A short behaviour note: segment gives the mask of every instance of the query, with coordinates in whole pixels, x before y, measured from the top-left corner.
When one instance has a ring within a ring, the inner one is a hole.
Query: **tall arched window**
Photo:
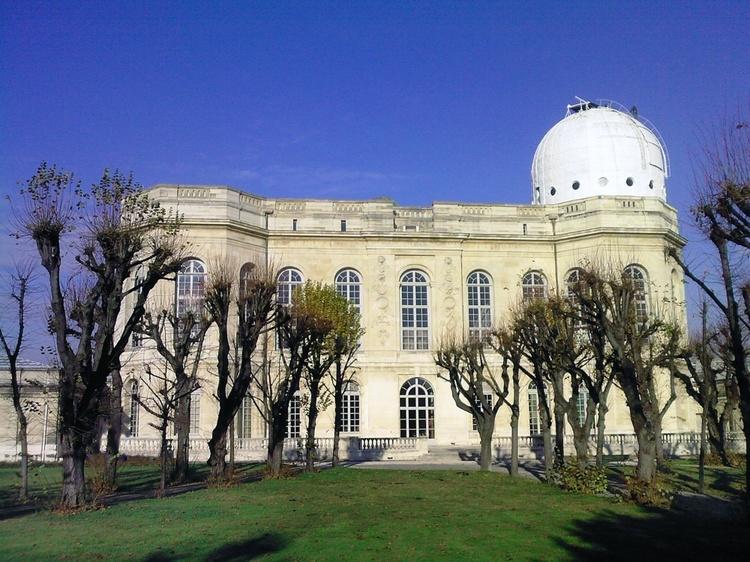
[[[235,422],[235,426],[237,430],[237,437],[240,439],[247,439],[251,437],[251,423],[252,399],[250,395],[250,390],[243,400],[237,414]]]
[[[129,431],[130,437],[138,437],[140,404],[139,403],[139,384],[137,380],[131,380],[129,387]]]
[[[340,431],[347,433],[352,433],[359,432],[360,424],[360,400],[359,385],[353,381],[349,381],[346,386],[342,398],[341,424]]]
[[[349,301],[357,310],[361,312],[361,279],[358,273],[352,269],[346,269],[341,271],[336,275],[335,282],[335,286],[338,293]]]
[[[624,271],[624,277],[632,282],[634,294],[634,302],[636,318],[639,322],[644,322],[648,317],[649,312],[648,301],[647,276],[645,270],[639,266],[635,265],[628,265]]]
[[[409,270],[402,275],[400,285],[401,318],[402,336],[402,350],[427,350],[429,346],[429,321],[428,288],[427,278],[422,272],[415,270]]]
[[[546,280],[542,273],[537,271],[529,271],[522,277],[522,294],[523,300],[528,300],[541,299],[547,297],[547,285]]]
[[[196,259],[189,259],[183,263],[177,275],[176,304],[176,312],[178,317],[187,312],[200,313],[203,307],[205,294],[206,274],[206,270],[204,264],[200,261]]]
[[[247,294],[251,283],[255,275],[256,265],[251,262],[247,262],[240,268],[240,279],[239,294],[241,299]]]
[[[301,401],[299,391],[297,391],[292,397],[289,403],[288,410],[288,415],[286,437],[291,438],[299,438],[301,434]]]
[[[469,339],[476,341],[485,341],[489,335],[492,325],[491,294],[491,282],[489,277],[486,273],[479,271],[475,271],[470,274],[467,279],[468,301],[468,315]]]
[[[577,318],[573,319],[573,327],[577,329],[582,329],[586,327],[586,325],[582,318],[580,318],[580,300],[578,297],[576,292],[582,279],[581,270],[576,268],[569,271],[565,279],[566,295],[573,308],[576,313]]]
[[[400,391],[400,437],[421,437],[434,438],[435,431],[434,424],[434,393],[431,385],[424,379],[416,377],[410,379],[403,384]]]
[[[281,271],[277,278],[277,302],[282,305],[287,306],[291,304],[292,300],[292,296],[294,289],[303,283],[303,278],[301,273],[297,270],[293,268],[288,268]]]

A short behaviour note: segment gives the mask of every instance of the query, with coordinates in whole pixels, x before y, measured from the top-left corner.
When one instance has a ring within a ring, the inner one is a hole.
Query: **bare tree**
[[[452,397],[458,407],[471,415],[479,432],[481,448],[480,457],[480,470],[488,471],[492,461],[492,441],[497,413],[506,400],[509,392],[509,378],[507,369],[508,363],[504,362],[499,376],[494,373],[486,359],[484,342],[473,340],[457,341],[446,338],[440,345],[434,356],[435,363],[446,371],[437,375],[450,384]]]
[[[106,171],[99,182],[86,189],[69,174],[43,163],[22,188],[24,209],[17,214],[22,233],[34,240],[43,267],[48,275],[51,304],[50,328],[54,334],[60,365],[60,451],[63,461],[62,505],[69,507],[79,507],[86,501],[84,468],[86,452],[96,436],[95,428],[109,374],[119,367],[119,360],[144,312],[144,306],[150,292],[160,280],[177,271],[182,260],[183,245],[176,236],[179,221],[150,199],[132,177]],[[65,267],[63,257],[72,253],[75,261],[74,283],[65,283],[71,274]],[[141,265],[146,272],[132,288],[126,288],[126,282]],[[129,293],[137,294],[133,308],[124,312],[121,305]],[[65,236],[76,230],[76,244],[66,245]]]
[[[149,392],[134,395],[133,399],[145,409],[150,414],[155,417],[157,421],[148,423],[154,428],[158,430],[160,435],[160,478],[159,491],[162,496],[169,481],[169,469],[172,453],[167,435],[170,423],[174,423],[176,419],[175,413],[180,401],[194,392],[199,387],[197,379],[189,378],[187,384],[180,383],[168,368],[156,369],[149,363],[145,363],[144,367],[147,376],[140,379]]]
[[[9,294],[16,307],[16,329],[13,335],[0,325],[0,341],[8,360],[11,379],[12,400],[18,424],[18,431],[17,435],[21,450],[20,458],[21,464],[21,482],[19,498],[23,502],[28,498],[28,468],[29,464],[28,441],[28,422],[21,393],[21,387],[23,383],[21,379],[22,374],[18,361],[27,337],[26,331],[27,315],[29,307],[28,297],[33,279],[33,269],[30,265],[18,265],[14,273],[9,276]]]
[[[355,366],[358,353],[365,330],[361,327],[359,311],[353,306],[348,306],[341,318],[334,333],[332,345],[332,353],[334,357],[334,366],[331,372],[331,380],[334,408],[334,439],[332,455],[332,466],[337,466],[339,462],[339,454],[340,436],[342,425],[344,394],[349,385],[353,383],[356,372]]]
[[[218,403],[217,419],[209,443],[210,454],[208,462],[211,467],[211,476],[218,479],[226,477],[227,469],[226,463],[228,430],[255,376],[256,367],[253,361],[259,339],[264,333],[274,328],[276,315],[276,280],[273,271],[258,267],[253,268],[240,282],[240,273],[229,260],[224,260],[212,269],[206,294],[206,305],[212,320],[216,324],[218,335],[216,396]],[[232,338],[236,339],[239,358],[232,361]]]
[[[520,375],[522,368],[523,354],[522,345],[514,330],[513,324],[494,329],[488,342],[502,359],[502,369],[505,374],[510,368],[513,394],[511,403],[506,399],[506,403],[511,410],[511,452],[510,475],[517,476],[519,460],[519,447],[520,389]]]
[[[176,457],[173,478],[176,482],[183,482],[187,477],[189,462],[189,446],[191,402],[193,391],[199,387],[198,371],[201,360],[205,336],[212,322],[204,311],[204,302],[199,302],[196,306],[177,313],[172,306],[158,307],[145,313],[137,331],[154,342],[157,352],[166,362],[174,379],[174,384],[164,384],[165,389],[169,386],[170,393],[164,397],[175,395],[175,410],[174,423],[177,440]]]
[[[747,339],[750,326],[750,283],[741,265],[746,264],[750,247],[750,119],[747,111],[740,111],[735,119],[724,119],[704,141],[702,157],[697,159],[697,197],[692,213],[696,223],[715,250],[719,273],[716,285],[698,275],[695,270],[684,261],[677,248],[670,249],[669,254],[689,278],[700,287],[725,320],[728,334],[727,350],[731,360],[731,372],[735,378],[739,392],[741,412],[746,445],[746,482],[750,486],[750,368]],[[746,502],[750,513],[750,494],[746,494]]]
[[[612,349],[612,371],[625,396],[638,444],[638,456],[637,479],[651,484],[655,476],[658,452],[661,447],[661,421],[676,397],[674,377],[669,376],[669,397],[664,401],[660,400],[660,393],[657,384],[658,373],[672,363],[679,352],[680,332],[676,327],[666,323],[655,315],[643,315],[637,308],[640,288],[625,271],[604,271],[590,266],[580,271],[581,278],[579,284],[583,289],[577,295],[584,316],[596,317]]]

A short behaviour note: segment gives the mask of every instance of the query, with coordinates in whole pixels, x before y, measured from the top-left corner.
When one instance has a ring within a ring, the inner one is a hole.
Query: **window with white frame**
[[[288,268],[281,271],[277,278],[277,301],[280,305],[287,306],[291,305],[292,301],[292,296],[294,289],[303,283],[303,278],[301,273],[297,270],[293,268]]]
[[[196,315],[200,314],[203,308],[205,295],[206,275],[206,269],[204,264],[200,261],[196,259],[189,259],[183,263],[177,275],[176,282],[176,313],[178,317],[188,312],[192,312]]]
[[[196,435],[200,434],[201,399],[201,392],[197,391],[191,396],[190,405],[190,433]]]
[[[239,439],[247,439],[251,437],[251,415],[253,403],[249,391],[243,400],[237,413],[235,422],[236,434]]]
[[[434,410],[434,392],[428,381],[418,377],[414,377],[405,382],[402,386],[400,392],[400,437],[426,437],[432,439],[435,435]]]
[[[286,437],[291,438],[299,438],[301,435],[301,401],[299,391],[297,391],[292,397],[288,406],[288,415]]]
[[[582,279],[582,275],[581,270],[576,268],[569,271],[565,279],[566,295],[576,315],[573,321],[573,327],[577,330],[581,330],[587,326],[581,317],[580,319],[580,300],[576,292]]]
[[[645,270],[639,266],[635,265],[628,265],[624,271],[624,278],[633,283],[634,301],[636,319],[641,323],[647,320],[649,312],[648,299],[647,276]]]
[[[351,381],[347,383],[343,393],[342,400],[341,420],[340,431],[346,433],[354,433],[359,432],[360,426],[360,398],[359,387],[356,382]]]
[[[522,296],[523,300],[532,300],[545,298],[547,295],[547,285],[546,280],[542,273],[537,271],[529,271],[522,277]]]
[[[140,408],[139,399],[139,382],[136,380],[131,380],[129,387],[129,431],[130,437],[138,437]]]
[[[576,414],[579,426],[582,426],[585,421],[586,417],[586,411],[588,399],[588,391],[585,387],[581,386],[579,389],[576,401]]]
[[[491,291],[491,282],[489,277],[486,273],[479,271],[475,271],[470,274],[467,279],[468,303],[468,316],[469,338],[474,341],[485,341],[489,336],[492,326]]]
[[[402,350],[429,350],[429,322],[428,283],[425,274],[416,270],[409,270],[402,275],[400,285],[401,320],[402,336]]]
[[[535,383],[531,382],[528,387],[529,426],[529,432],[531,436],[535,436],[541,434],[541,428],[539,410],[540,403],[538,391]]]
[[[494,407],[493,406],[493,395],[485,393],[484,396],[485,400],[490,408]],[[474,431],[478,431],[478,425],[476,417],[472,414],[472,428]],[[477,407],[481,408],[481,404],[479,404],[479,400],[477,400]]]
[[[356,307],[357,311],[361,311],[361,279],[358,273],[352,269],[346,269],[341,271],[336,275],[335,282],[335,286],[337,293],[347,299],[352,306]]]

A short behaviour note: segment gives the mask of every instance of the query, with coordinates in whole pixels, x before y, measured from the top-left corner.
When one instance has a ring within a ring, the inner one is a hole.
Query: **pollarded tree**
[[[100,182],[86,189],[69,174],[43,163],[21,189],[24,207],[18,214],[21,232],[35,242],[43,268],[47,271],[50,293],[50,328],[54,335],[60,367],[60,397],[59,402],[60,452],[63,462],[62,504],[67,507],[79,507],[86,501],[84,468],[86,452],[96,436],[95,428],[109,374],[120,366],[120,358],[143,314],[148,295],[157,283],[177,271],[183,258],[184,245],[177,236],[179,221],[150,199],[131,176],[105,171]],[[145,270],[138,282],[128,288],[126,282],[139,267]],[[133,308],[125,312],[121,306],[130,292],[136,295]],[[71,271],[63,259],[72,254],[76,269]],[[75,242],[68,242],[67,237],[74,233]]]
[[[332,455],[332,465],[337,466],[339,462],[339,449],[342,426],[344,395],[349,385],[353,383],[356,372],[355,366],[357,359],[357,354],[360,348],[364,330],[361,326],[361,320],[359,312],[356,307],[350,305],[343,310],[337,321],[333,336],[332,349],[334,360],[333,367],[330,372],[330,382],[332,389],[334,408],[334,439]]]
[[[668,369],[679,354],[681,336],[678,329],[654,315],[645,314],[638,304],[642,301],[641,288],[627,271],[604,271],[590,266],[580,271],[582,289],[578,295],[578,304],[586,315],[597,318],[612,350],[612,371],[618,385],[624,393],[638,444],[638,455],[637,478],[646,483],[652,483],[656,474],[658,451],[661,447],[661,422],[676,397],[674,379]],[[657,382],[660,373],[669,376],[669,396],[664,401]]]
[[[458,341],[446,339],[440,345],[434,356],[435,363],[446,372],[437,375],[450,384],[452,397],[458,407],[471,415],[476,424],[480,437],[481,448],[480,459],[480,470],[488,471],[492,460],[492,441],[497,413],[509,394],[509,379],[506,361],[499,376],[493,372],[486,358],[484,342],[475,340]]]
[[[179,483],[186,479],[189,465],[190,414],[192,394],[199,388],[198,369],[202,358],[205,336],[212,322],[205,311],[203,302],[198,302],[196,306],[177,312],[171,306],[149,307],[137,329],[139,333],[154,343],[157,351],[169,367],[169,373],[163,373],[163,376],[171,375],[174,380],[168,383],[163,381],[159,384],[160,402],[153,407],[164,414],[160,418],[174,414],[174,425],[177,442],[173,480]]]
[[[217,353],[217,385],[215,395],[218,402],[217,419],[209,441],[211,477],[217,479],[225,478],[227,474],[227,442],[229,427],[248,393],[251,383],[257,375],[258,367],[253,361],[260,337],[274,328],[279,315],[276,300],[276,280],[273,271],[257,266],[245,271],[241,277],[240,272],[228,259],[211,268],[205,301],[211,320],[216,324],[218,340]]]

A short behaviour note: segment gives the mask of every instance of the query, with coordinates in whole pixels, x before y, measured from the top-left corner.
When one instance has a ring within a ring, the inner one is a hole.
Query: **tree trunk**
[[[226,448],[227,432],[226,428],[215,427],[212,436],[208,443],[210,452],[208,463],[211,468],[209,476],[213,479],[225,479],[227,472],[226,458],[227,452]]]
[[[115,368],[112,373],[109,414],[109,422],[107,436],[106,455],[105,479],[110,489],[114,490],[116,486],[118,465],[119,461],[119,449],[122,432],[123,411],[122,410],[122,393],[123,383],[120,370]]]
[[[19,497],[20,501],[25,502],[28,498],[28,447],[27,424],[26,416],[21,408],[18,418],[19,425],[18,432],[18,438],[20,443],[21,453],[20,463],[21,477],[21,485],[19,493]]]
[[[284,433],[283,428],[275,427],[272,423],[268,443],[268,455],[267,464],[271,477],[277,477],[280,475],[283,461],[284,437]]]
[[[313,471],[316,458],[315,435],[318,412],[318,404],[319,384],[313,383],[310,389],[310,402],[306,440],[306,471]]]
[[[656,474],[657,458],[657,439],[655,433],[644,428],[636,431],[636,436],[639,448],[638,455],[638,462],[636,471],[637,477],[641,481],[649,484],[653,482]]]
[[[554,407],[555,441],[554,453],[555,457],[554,462],[555,467],[562,467],[565,461],[564,456],[565,428],[565,407],[557,397],[559,393],[555,392]]]
[[[489,471],[492,461],[492,441],[494,430],[494,416],[485,416],[483,421],[478,424],[480,437],[481,448],[480,455],[480,471]]]
[[[86,500],[85,493],[85,471],[86,445],[81,439],[77,439],[66,432],[61,439],[61,451],[63,471],[63,476],[61,502],[62,506],[68,508],[77,508],[83,506]],[[72,428],[67,431],[72,432],[76,430]]]
[[[723,465],[727,467],[731,465],[729,457],[727,453],[726,436],[726,427],[718,413],[714,407],[709,406],[706,413],[707,435],[708,439],[713,450],[720,458]]]
[[[706,442],[707,420],[706,409],[703,407],[701,414],[700,448],[699,451],[699,493],[703,494],[705,490],[705,470]]]
[[[588,447],[589,437],[584,427],[579,431],[573,431],[574,447],[576,451],[576,461],[579,467],[584,468],[588,465]]]
[[[234,417],[229,426],[229,473],[231,476],[234,472],[235,464],[235,432]]]
[[[159,495],[163,497],[166,487],[167,481],[168,459],[168,444],[166,432],[166,425],[160,431],[161,436],[160,459],[160,474]]]
[[[342,412],[343,400],[343,392],[342,385],[338,383],[340,380],[340,361],[336,365],[337,381],[334,391],[334,431],[332,457],[332,467],[338,466],[339,462],[340,433]]]
[[[174,473],[173,478],[176,483],[182,483],[186,481],[188,477],[189,467],[189,450],[191,395],[186,390],[187,386],[187,382],[180,382],[176,384],[175,393],[178,397],[175,412],[176,454]]]
[[[603,457],[603,453],[605,437],[606,421],[606,415],[608,411],[608,408],[603,397],[598,405],[597,418],[596,456],[596,466],[600,468],[604,467]]]
[[[511,455],[510,476],[518,476],[519,452],[519,407],[516,400],[514,400],[514,404],[512,408],[511,423]]]

